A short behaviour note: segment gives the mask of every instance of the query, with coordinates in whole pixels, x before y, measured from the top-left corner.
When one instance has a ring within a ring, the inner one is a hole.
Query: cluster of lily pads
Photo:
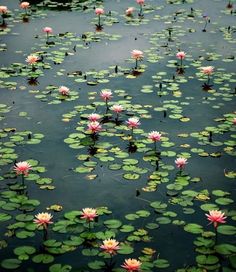
[[[19,86],[19,77],[26,78],[31,86],[29,92],[36,97],[35,103],[47,102],[51,107],[66,107],[67,112],[62,115],[63,125],[71,124],[68,137],[64,141],[69,147],[78,152],[76,156],[79,165],[72,169],[86,185],[86,179],[94,183],[108,173],[99,174],[99,169],[108,168],[111,180],[121,184],[136,180],[136,189],[133,193],[135,200],[145,203],[144,208],[136,210],[130,205],[128,214],[122,217],[108,207],[100,207],[77,209],[60,213],[63,207],[57,203],[45,208],[42,201],[30,198],[32,192],[42,189],[51,197],[56,184],[52,179],[44,176],[46,169],[37,159],[37,154],[23,162],[24,150],[29,146],[42,143],[44,135],[30,130],[18,131],[17,127],[6,127],[8,117],[14,105],[0,104],[0,120],[6,122],[0,132],[0,166],[2,171],[0,200],[1,206],[0,221],[3,225],[4,237],[0,241],[2,255],[1,268],[8,270],[24,271],[28,268],[34,271],[64,272],[75,271],[160,271],[196,272],[215,271],[233,272],[236,267],[236,247],[232,237],[236,234],[233,192],[217,184],[212,189],[202,177],[203,173],[193,174],[193,165],[197,158],[216,161],[223,157],[234,159],[236,155],[235,147],[236,113],[231,110],[235,94],[235,73],[220,67],[220,62],[233,63],[235,48],[230,55],[225,56],[207,51],[201,42],[189,42],[188,54],[181,50],[185,47],[181,39],[198,31],[204,34],[217,34],[212,26],[217,25],[206,13],[189,5],[197,1],[168,0],[167,4],[183,7],[173,13],[163,15],[165,4],[155,6],[152,2],[141,0],[134,1],[134,7],[124,7],[123,14],[105,9],[103,1],[73,1],[59,4],[54,1],[44,1],[34,6],[21,1],[20,7],[23,11],[13,13],[1,7],[2,18],[1,35],[8,35],[15,23],[24,22],[48,16],[45,7],[53,9],[58,7],[95,15],[90,22],[95,28],[95,32],[85,32],[79,35],[70,32],[55,34],[51,27],[44,27],[29,55],[24,56],[27,64],[18,62],[0,69],[0,88],[6,91],[20,89],[25,90],[29,87]],[[132,68],[116,64],[102,70],[68,71],[63,65],[79,51],[83,52],[101,42],[116,43],[123,35],[106,33],[106,28],[114,25],[122,20],[125,27],[144,26],[152,21],[165,25],[154,33],[142,33],[143,38],[148,39],[151,46],[143,52],[135,48],[131,55]],[[166,234],[166,241],[176,233],[181,235],[180,243],[189,240],[193,258],[186,264],[174,268],[173,261],[161,244],[161,237]],[[207,107],[215,113],[228,103],[230,109],[211,120],[211,125],[204,128],[196,126],[190,130],[188,126],[194,117],[188,109],[196,104]],[[152,75],[134,94],[126,87],[112,91],[110,87],[104,87],[99,93],[93,89],[100,84],[105,86],[120,80],[139,80],[148,72]],[[50,84],[39,88],[38,84],[44,81],[47,69],[55,71],[57,80],[66,78],[68,86]],[[225,43],[233,47],[235,40],[233,26],[219,28]],[[193,94],[188,94],[189,88],[187,83],[192,81],[203,95],[200,100]],[[236,177],[235,169],[225,168],[221,172],[231,183]],[[222,16],[234,16],[233,4],[229,1],[227,9],[222,11]],[[17,117],[31,120],[26,111],[20,111]],[[80,99],[88,89],[88,104]],[[193,55],[194,49],[201,50],[202,56]],[[150,123],[152,130],[148,133],[143,128]],[[1,44],[0,51],[7,52],[7,45]],[[153,65],[165,62],[163,70]],[[78,87],[69,87],[72,79]],[[182,28],[188,21],[192,27]],[[205,64],[214,61],[215,71],[212,66]],[[188,172],[183,168],[189,160]],[[149,103],[141,99],[150,97]],[[177,133],[172,127],[180,127]],[[174,161],[179,171],[175,171]],[[143,65],[138,60],[145,60]],[[72,261],[79,258],[79,262]]]

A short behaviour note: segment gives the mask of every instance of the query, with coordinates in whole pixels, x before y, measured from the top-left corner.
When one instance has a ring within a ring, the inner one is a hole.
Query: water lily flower
[[[184,59],[186,55],[187,54],[183,51],[181,51],[177,53],[176,56],[178,59]]]
[[[140,6],[139,16],[140,15],[141,16],[143,12],[143,9],[142,8],[145,2],[145,0],[136,0],[137,4],[141,5]]]
[[[234,120],[232,121],[235,126],[236,124],[236,117],[232,119]]]
[[[111,109],[113,111],[116,113],[116,123],[118,121],[118,117],[119,115],[123,110],[123,106],[118,104],[116,104],[112,106]]]
[[[210,76],[214,71],[214,67],[212,66],[208,66],[204,67],[201,67],[201,72],[206,75],[208,76],[207,84],[209,84],[210,80]]]
[[[101,15],[105,13],[103,12],[105,12],[103,8],[96,8],[95,11],[96,15]]]
[[[32,167],[27,161],[21,161],[23,162],[19,162],[15,164],[14,168],[13,168],[17,175],[21,175],[19,174],[27,176],[30,169],[31,171]]]
[[[180,170],[184,170],[183,169],[186,165],[188,163],[186,158],[180,157],[176,159],[175,162],[175,163],[178,169],[179,168]]]
[[[116,252],[119,248],[120,250],[119,243],[119,242],[114,239],[108,239],[104,240],[102,245],[99,247],[104,250],[104,252],[111,254],[109,255],[116,254]]]
[[[50,27],[44,27],[43,29],[43,33],[44,32],[48,34],[51,34],[53,31],[54,30]]]
[[[92,122],[99,121],[97,120],[101,119],[101,116],[99,114],[93,113],[89,115],[88,118],[89,121]]]
[[[181,61],[180,65],[182,68],[182,63],[184,58],[185,60],[186,54],[184,51],[181,51],[177,53],[176,56],[179,60],[180,58],[180,63]]]
[[[51,220],[53,216],[49,213],[45,212],[46,213],[39,213],[36,215],[35,216],[36,219],[34,219],[34,223],[35,223],[39,226],[43,226],[45,230],[46,228],[47,230],[48,225],[54,223]]]
[[[116,104],[112,106],[111,109],[113,111],[116,113],[121,113],[123,110],[123,106],[118,104]]]
[[[99,122],[95,121],[91,122],[88,124],[88,130],[92,133],[94,134],[99,132],[103,129],[102,128]]]
[[[97,217],[98,216],[97,211],[96,209],[90,208],[85,208],[83,209],[82,210],[82,214],[81,219],[86,219],[88,221],[94,221],[95,217]]]
[[[226,223],[225,219],[227,218],[223,212],[216,210],[211,210],[210,209],[209,214],[204,214],[208,217],[206,218],[210,221],[210,225],[212,222],[214,226],[216,229],[218,225],[220,223]]]
[[[109,90],[102,90],[100,93],[100,97],[105,101],[107,101],[111,99],[112,97],[112,92]]]
[[[70,93],[70,89],[69,88],[65,86],[61,86],[59,89],[59,93],[64,96],[68,96]]]
[[[135,10],[135,8],[134,7],[131,7],[127,8],[125,12],[126,16],[131,16]]]
[[[141,262],[136,259],[134,259],[128,258],[130,259],[125,259],[125,261],[121,267],[122,267],[127,271],[139,271],[142,264]]]
[[[0,11],[2,14],[2,15],[7,13],[8,11],[8,10],[7,6],[0,6]]]
[[[98,26],[101,27],[101,14],[102,16],[105,12],[103,8],[96,8],[95,10],[95,14],[98,15]]]
[[[210,75],[213,73],[214,69],[214,67],[212,66],[207,66],[205,67],[201,67],[201,71],[203,74]]]
[[[39,60],[38,56],[34,55],[31,55],[27,56],[27,57],[25,61],[29,64],[33,65],[34,64]]]
[[[127,122],[126,120],[126,122],[128,126],[128,128],[132,129],[137,128],[138,128],[138,126],[142,123],[140,123],[138,118],[134,117],[130,118],[129,118]]]
[[[137,3],[141,5],[143,5],[145,1],[146,0],[136,0]]]
[[[131,55],[133,59],[138,59],[139,60],[143,58],[143,52],[139,50],[134,49],[133,51],[132,49]]]
[[[43,30],[44,34],[45,32],[47,36],[46,40],[46,44],[47,42],[48,44],[49,34],[53,33],[53,29],[50,27],[44,27]]]
[[[133,51],[132,49],[131,56],[132,58],[136,60],[135,70],[136,69],[137,69],[138,64],[138,60],[141,60],[143,57],[143,52],[139,50],[134,49]]]
[[[30,7],[30,3],[28,2],[21,2],[20,4],[20,8],[25,9],[25,10],[29,8]]]
[[[160,141],[161,139],[162,134],[156,131],[153,131],[148,134],[148,139],[152,140],[154,142]]]

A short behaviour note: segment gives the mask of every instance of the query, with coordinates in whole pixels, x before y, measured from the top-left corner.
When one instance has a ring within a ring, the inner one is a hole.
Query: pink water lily
[[[117,250],[120,249],[119,244],[119,242],[114,239],[107,239],[103,241],[103,244],[99,247],[104,250],[104,252],[111,254],[111,255],[116,254]]]
[[[123,106],[118,104],[116,104],[112,106],[111,109],[113,111],[116,113],[121,113],[123,110]]]
[[[188,163],[186,158],[180,157],[176,159],[175,162],[175,163],[178,169],[179,168],[181,170],[185,167],[187,163]]]
[[[177,53],[176,56],[179,60],[180,58],[180,67],[182,68],[183,63],[183,59],[185,59],[186,55],[187,54],[183,51],[181,51]]]
[[[96,8],[95,11],[96,15],[101,15],[105,13],[104,9],[102,8]]]
[[[20,8],[24,9],[28,9],[30,7],[30,3],[25,1],[26,2],[21,2],[20,4]]]
[[[125,13],[127,16],[131,16],[135,10],[135,8],[134,7],[130,7],[126,9]]]
[[[95,217],[97,217],[98,216],[97,211],[96,209],[90,208],[85,208],[83,209],[82,210],[82,214],[81,219],[86,219],[88,221],[94,221]]]
[[[8,11],[8,10],[7,6],[0,6],[0,11],[2,14],[6,14]]]
[[[99,122],[95,121],[94,122],[90,122],[88,125],[88,131],[94,134],[99,132],[103,129],[102,128]]]
[[[236,117],[232,119],[234,120],[232,121],[235,126],[236,124]]]
[[[152,140],[154,142],[160,141],[161,139],[162,134],[156,131],[153,131],[148,134],[148,139]]]
[[[212,66],[207,66],[205,67],[201,67],[201,71],[203,74],[210,75],[213,73],[214,69],[214,67]]]
[[[21,175],[19,174],[27,176],[30,169],[31,171],[32,167],[27,161],[21,161],[23,162],[19,162],[15,164],[14,168],[13,168],[17,175]]]
[[[99,114],[93,113],[89,115],[88,118],[89,121],[92,122],[99,121],[97,120],[101,119],[101,116]]]
[[[143,14],[143,6],[145,2],[145,0],[136,0],[137,4],[141,5],[140,6],[140,8],[139,15],[142,16]]]
[[[132,49],[131,55],[133,59],[136,59],[141,60],[143,57],[143,52],[140,50],[134,49],[133,51]]]
[[[112,97],[112,92],[109,90],[102,90],[100,93],[100,97],[105,101],[107,101],[111,99]]]
[[[70,92],[70,89],[69,88],[65,86],[61,86],[59,89],[59,93],[64,96],[69,96]]]
[[[209,223],[213,223],[214,227],[217,228],[219,223],[226,223],[225,219],[227,218],[223,212],[216,210],[211,210],[210,209],[209,214],[204,214],[208,217],[206,218],[211,222]]]
[[[26,60],[25,61],[29,64],[33,65],[34,64],[39,60],[38,56],[32,54],[32,55],[27,56]]]
[[[105,12],[103,8],[96,8],[95,11],[96,15],[98,15],[98,25],[96,26],[101,27],[101,14],[102,16]]]
[[[136,1],[139,5],[143,5],[145,1],[146,0],[136,0]]]
[[[204,67],[201,67],[201,72],[206,75],[208,76],[207,84],[209,84],[210,80],[210,76],[214,71],[214,67],[212,66],[208,66]]]
[[[138,118],[134,117],[130,118],[129,118],[127,122],[126,120],[126,122],[128,126],[128,128],[132,129],[137,128],[139,127],[141,123],[140,123]]]
[[[47,228],[49,224],[52,224],[53,222],[51,220],[53,216],[49,213],[45,212],[46,213],[39,213],[36,215],[35,216],[34,223],[36,223],[38,227],[39,226],[44,226],[42,227]]]
[[[140,270],[142,263],[136,259],[134,259],[128,258],[130,259],[125,259],[124,263],[120,266],[123,268],[127,271],[131,271],[135,272],[140,271]]]
[[[51,34],[53,31],[54,30],[50,27],[44,27],[43,29],[43,33],[44,32],[48,34]]]
[[[47,39],[46,37],[46,43],[48,43],[49,35],[49,34],[53,33],[53,29],[50,27],[44,27],[43,30],[44,34],[45,32],[47,36],[46,35]]]
[[[177,53],[176,56],[178,59],[184,59],[186,57],[186,53],[183,51],[181,51]]]
[[[138,60],[142,60],[143,58],[143,52],[140,50],[134,49],[133,51],[132,49],[131,56],[134,60],[135,58],[136,63],[135,68],[136,70],[138,66]]]

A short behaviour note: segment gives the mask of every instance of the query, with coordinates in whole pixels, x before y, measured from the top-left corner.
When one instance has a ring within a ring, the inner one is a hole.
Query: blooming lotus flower
[[[30,7],[30,3],[28,2],[21,2],[20,4],[20,8],[25,9],[29,8]]]
[[[105,12],[103,8],[96,8],[95,11],[96,15],[98,15],[98,25],[97,25],[100,29],[101,25],[101,14],[102,16]]]
[[[139,50],[134,49],[131,53],[132,58],[138,60],[142,59],[143,57],[143,52]]]
[[[207,66],[205,67],[201,67],[201,71],[203,74],[210,75],[213,73],[214,69],[214,67],[212,66]]]
[[[68,96],[70,92],[70,89],[69,88],[65,86],[61,86],[59,89],[59,93],[64,96]]]
[[[126,9],[125,13],[127,16],[131,16],[133,13],[135,9],[134,7],[130,7]]]
[[[182,69],[183,59],[184,59],[186,55],[184,51],[181,51],[177,53],[176,56],[179,60],[180,58],[180,65]]]
[[[85,208],[83,209],[82,210],[82,214],[81,219],[86,219],[88,221],[94,221],[94,218],[98,216],[96,209],[90,208]]]
[[[131,57],[136,60],[135,70],[136,68],[137,70],[138,64],[138,60],[141,60],[143,57],[143,52],[139,50],[134,49],[131,53]]]
[[[134,117],[133,118],[129,118],[127,122],[126,120],[126,122],[128,126],[128,128],[133,129],[134,128],[138,128],[138,126],[142,123],[140,123],[138,118]]]
[[[144,4],[145,0],[136,0],[137,4],[141,5],[140,6],[140,10],[139,15],[142,15],[142,7]]]
[[[53,216],[49,213],[45,212],[47,213],[39,213],[36,215],[35,216],[36,219],[34,219],[34,223],[38,224],[36,225],[39,226],[43,226],[45,229],[49,226],[47,225],[54,223],[51,220]]]
[[[125,259],[125,261],[123,265],[120,266],[122,267],[127,271],[139,271],[142,263],[136,259],[134,259],[128,258],[130,259]]]
[[[93,132],[93,134],[101,131],[102,129],[102,128],[99,122],[95,121],[94,122],[90,122],[88,125],[88,129],[92,134]]]
[[[176,56],[177,58],[181,60],[185,58],[186,54],[184,51],[181,51],[177,53]]]
[[[109,90],[102,90],[100,93],[100,97],[105,101],[111,100],[109,99],[112,98],[112,92]]]
[[[43,33],[44,32],[48,34],[51,34],[53,31],[51,27],[44,27],[43,29]]]
[[[123,110],[123,106],[118,104],[114,105],[111,107],[111,110],[118,114],[119,112],[120,114]]]
[[[137,3],[141,5],[143,5],[145,1],[146,0],[136,0]]]
[[[180,157],[181,158],[177,158],[175,161],[175,163],[178,169],[179,168],[181,170],[184,168],[187,163],[188,163],[186,158]]]
[[[29,55],[26,59],[25,61],[29,64],[33,65],[34,64],[39,60],[38,56],[34,55]]]
[[[117,245],[119,245],[119,242],[114,239],[108,239],[103,241],[103,245],[100,246],[100,248],[104,250],[104,252],[111,254],[111,255],[116,253],[117,250],[121,248]]]
[[[89,115],[88,118],[89,121],[92,122],[98,121],[101,117],[99,114],[93,113]]]
[[[160,141],[161,139],[162,134],[160,134],[160,133],[156,131],[153,131],[148,134],[148,139],[152,140],[154,142]]]
[[[8,10],[7,6],[0,6],[0,11],[2,14],[6,14],[8,11]]]
[[[105,13],[104,9],[102,8],[96,8],[95,11],[96,15],[101,15]]]
[[[209,214],[204,214],[208,217],[206,218],[210,221],[210,225],[212,222],[214,226],[216,229],[218,225],[220,223],[226,223],[225,219],[227,218],[223,212],[216,210],[211,210],[210,209]]]
[[[21,174],[27,176],[30,169],[31,171],[32,167],[27,161],[24,161],[22,162],[15,163],[17,164],[13,167],[15,168],[13,168],[17,175]]]

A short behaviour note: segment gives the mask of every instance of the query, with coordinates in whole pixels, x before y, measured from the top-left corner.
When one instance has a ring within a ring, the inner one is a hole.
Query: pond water
[[[235,64],[236,42],[235,7],[226,6],[230,3],[224,0],[146,0],[143,6],[143,14],[139,14],[139,6],[134,0],[86,1],[42,1],[32,2],[26,14],[19,6],[19,1],[2,0],[0,4],[8,7],[8,11],[0,28],[0,52],[1,60],[0,83],[0,170],[0,207],[1,236],[0,241],[1,271],[48,271],[52,272],[81,271],[139,271],[121,268],[125,259],[134,258],[141,262],[141,271],[164,271],[193,272],[216,271],[233,272],[236,268],[236,221],[235,198],[236,114],[235,101],[236,89]],[[102,130],[94,135],[87,130],[88,116],[92,113],[100,114]],[[214,209],[225,213],[226,220],[215,227],[209,223],[205,214]],[[117,239],[120,249],[112,257],[100,248],[104,239]],[[43,212],[51,213],[53,223],[39,227],[33,222],[35,215]],[[19,161],[26,161],[33,167],[26,176],[17,175],[13,168]],[[97,209],[96,221],[87,222],[81,218],[82,210],[87,207]],[[136,67],[130,52],[135,49],[142,50],[143,56]],[[138,117],[141,125],[131,130],[126,123],[130,117]],[[101,90],[110,90],[113,94],[107,106],[100,96]],[[153,130],[161,133],[161,140],[154,144],[147,136]],[[111,108],[115,104],[124,106],[117,122]],[[182,171],[176,167],[175,160],[182,157],[188,160]],[[98,17],[94,11],[99,7],[106,11],[101,16],[102,28],[97,27]],[[27,64],[26,59],[32,53],[40,58],[34,65]],[[59,94],[60,85],[70,88],[69,96]],[[202,67],[215,67],[209,78],[202,71]],[[133,16],[125,16],[125,10],[129,7],[136,7]],[[42,29],[48,26],[53,30],[48,39]],[[175,55],[182,50],[186,55],[182,62]]]

